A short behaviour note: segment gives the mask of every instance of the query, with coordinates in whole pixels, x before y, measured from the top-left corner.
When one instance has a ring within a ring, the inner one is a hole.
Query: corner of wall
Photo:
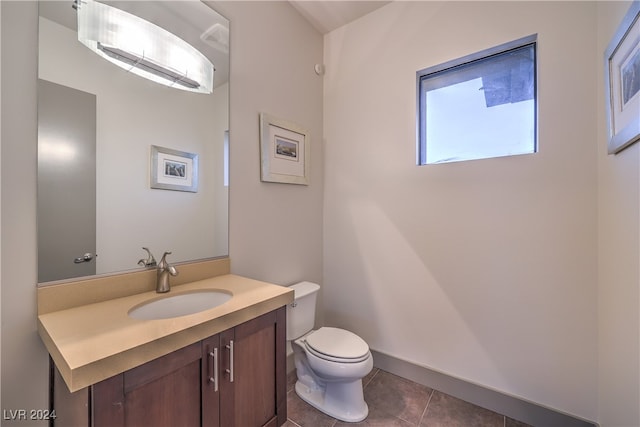
[[[36,193],[36,169],[37,105],[36,100],[38,3],[34,1],[24,2],[1,2],[1,74],[2,78],[1,91],[2,125],[1,133],[2,155],[1,172],[2,186],[0,191],[2,208],[1,221],[1,234],[2,268],[1,283],[2,301],[1,388],[3,409],[46,409],[48,405],[47,393],[48,371],[47,354],[37,335],[36,324]],[[2,425],[24,425],[24,420],[3,420]],[[18,39],[21,43],[10,42]]]

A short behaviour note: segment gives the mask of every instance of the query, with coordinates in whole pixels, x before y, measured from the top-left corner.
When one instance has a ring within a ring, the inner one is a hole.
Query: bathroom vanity
[[[190,281],[208,273],[191,273],[184,267],[184,283],[172,285],[171,295],[182,295],[211,291],[231,293],[231,299],[217,306],[188,315],[146,320],[134,319],[129,315],[132,309],[167,296],[156,294],[153,290],[131,293],[120,282],[105,286],[104,278],[39,288],[39,333],[49,352],[51,361],[51,410],[55,410],[55,425],[122,426],[280,426],[286,421],[286,305],[293,300],[293,292],[287,288],[226,273],[223,265],[222,274]],[[84,303],[76,298],[68,308],[65,295],[77,295],[84,284]],[[126,282],[139,284],[142,276],[137,278],[115,276]]]

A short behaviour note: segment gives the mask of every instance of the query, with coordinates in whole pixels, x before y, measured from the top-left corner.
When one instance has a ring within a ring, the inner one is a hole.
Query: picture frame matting
[[[265,113],[260,113],[260,145],[261,167],[261,181],[291,184],[309,185],[310,149],[310,141],[309,132],[301,126],[286,120],[280,119]]]
[[[190,192],[198,192],[198,154],[191,153],[163,147],[151,145],[150,187],[153,189],[159,189]]]

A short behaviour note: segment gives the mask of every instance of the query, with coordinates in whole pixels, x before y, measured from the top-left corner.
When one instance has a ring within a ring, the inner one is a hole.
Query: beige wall
[[[324,129],[325,141],[324,262],[325,317],[328,323],[352,329],[378,351],[593,421],[597,418],[597,166],[598,138],[596,88],[600,86],[596,64],[596,2],[395,2],[325,36]],[[415,130],[416,71],[535,33],[538,33],[539,149],[538,154],[416,167]]]
[[[0,194],[1,196],[2,180],[2,165],[1,143],[0,145]],[[0,285],[1,285],[2,281],[2,248],[1,250],[2,245],[0,243]],[[0,330],[0,374],[1,376],[2,356],[2,351],[1,328]],[[2,319],[2,287],[0,286],[0,315],[0,319]],[[2,134],[2,107],[0,101],[0,134]],[[2,200],[0,196],[0,229],[1,231],[2,215]],[[2,387],[0,387],[0,402],[2,402]],[[2,8],[0,8],[0,24],[1,22],[2,12]],[[0,69],[0,80],[1,82],[2,75],[1,66]],[[0,46],[2,42],[1,30],[0,33]],[[0,85],[0,96],[1,94],[1,83]],[[1,46],[0,49],[0,53],[2,51]],[[1,136],[0,137],[0,141],[2,140]]]
[[[597,159],[598,175],[598,252],[599,256],[598,269],[599,382],[598,386],[599,404],[599,420],[602,427],[619,426],[640,426],[640,333],[640,144],[635,144],[617,155],[606,155],[606,124],[604,92],[604,69],[602,55],[629,7],[631,2],[598,3],[598,38],[597,42],[598,96],[598,155]]]
[[[321,125],[322,121],[322,79],[313,72],[314,64],[322,61],[322,38],[286,2],[230,3],[214,3],[216,9],[231,20],[231,121],[230,125],[231,141],[230,249],[233,272],[282,284],[303,280],[321,281],[322,173]],[[37,7],[35,2],[1,2],[2,21],[2,186],[1,190],[2,216],[2,409],[35,409],[47,407],[47,355],[36,332],[36,228],[36,97]],[[259,175],[258,114],[262,111],[296,122],[310,130],[312,135],[311,185],[307,187],[260,183]],[[3,420],[2,426],[12,424]],[[14,425],[25,425],[23,420]]]
[[[1,85],[2,121],[1,147],[2,153],[2,185],[0,192],[2,203],[1,241],[2,251],[2,274],[1,278],[2,298],[2,327],[1,331],[2,347],[1,373],[2,389],[2,409],[47,409],[48,377],[47,354],[36,332],[36,168],[37,107],[36,100],[37,4],[32,2],[2,2],[0,4],[2,20],[1,25],[2,80]],[[25,421],[8,422],[3,420],[2,425],[24,425]]]
[[[322,77],[315,74],[314,65],[322,62],[322,37],[286,2],[220,2],[220,12],[231,20],[232,65],[231,102],[230,251],[233,273],[285,285],[304,280],[320,282],[322,269],[322,213],[323,179],[322,104]],[[311,137],[310,186],[264,183],[260,181],[260,167],[258,127],[260,112],[291,121],[309,130]]]

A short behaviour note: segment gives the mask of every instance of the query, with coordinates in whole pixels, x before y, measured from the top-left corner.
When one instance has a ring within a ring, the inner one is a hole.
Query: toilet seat
[[[304,342],[305,347],[308,352],[324,360],[341,363],[357,363],[366,360],[370,355],[369,348],[366,342],[357,335],[349,331],[343,329],[327,327],[323,327],[305,336]]]

